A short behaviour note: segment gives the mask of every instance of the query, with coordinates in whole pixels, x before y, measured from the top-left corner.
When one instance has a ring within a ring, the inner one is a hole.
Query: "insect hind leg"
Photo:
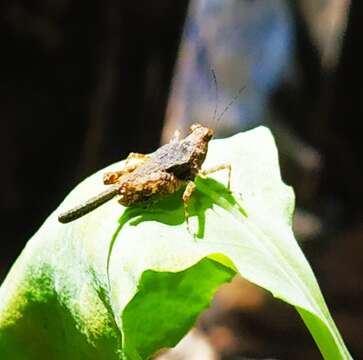
[[[148,156],[140,153],[135,153],[131,152],[128,156],[125,161],[125,167],[121,170],[112,172],[108,172],[104,174],[103,179],[104,184],[107,185],[113,184],[117,183],[118,179],[123,176],[134,171],[134,170],[148,159]]]
[[[131,152],[126,159],[126,163],[130,162],[132,160],[139,160],[141,162],[145,161],[150,156],[140,153]]]

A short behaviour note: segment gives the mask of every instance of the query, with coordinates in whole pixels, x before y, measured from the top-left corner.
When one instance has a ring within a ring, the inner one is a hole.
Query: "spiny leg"
[[[183,199],[184,207],[184,214],[188,231],[191,233],[189,221],[189,217],[188,206],[191,196],[196,188],[196,186],[194,182],[193,181],[189,181],[184,191],[182,199]]]
[[[131,152],[128,156],[125,161],[125,166],[122,170],[110,172],[105,173],[103,177],[103,183],[106,185],[115,184],[118,180],[121,177],[125,175],[134,171],[134,170],[148,159],[148,156],[140,153],[135,153]],[[132,162],[132,164],[129,163]]]
[[[210,174],[217,172],[217,171],[226,170],[228,171],[228,180],[227,187],[230,191],[231,173],[231,169],[232,171],[231,164],[227,163],[223,164],[220,164],[205,170],[202,170],[197,174],[203,178]]]

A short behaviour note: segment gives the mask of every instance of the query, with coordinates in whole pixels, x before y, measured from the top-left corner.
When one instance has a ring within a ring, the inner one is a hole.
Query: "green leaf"
[[[236,271],[252,282],[268,290],[275,296],[295,306],[326,359],[347,359],[351,358],[328,311],[314,276],[293,235],[291,225],[294,206],[294,195],[292,189],[283,184],[280,176],[276,149],[270,132],[262,127],[227,139],[211,141],[205,167],[228,162],[232,165],[231,194],[225,187],[228,175],[222,171],[206,179],[196,178],[197,188],[189,205],[190,219],[190,230],[186,227],[180,191],[155,203],[124,209],[113,200],[88,215],[67,225],[60,224],[56,219],[59,213],[102,191],[102,170],[77,186],[28,243],[0,288],[0,353],[3,359],[146,359],[163,347],[173,347],[188,331],[202,310],[208,306],[218,285],[230,281]],[[106,170],[119,169],[122,164],[114,164]]]

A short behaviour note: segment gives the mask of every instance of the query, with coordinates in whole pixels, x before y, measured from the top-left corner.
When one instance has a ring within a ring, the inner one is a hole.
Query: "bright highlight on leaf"
[[[124,209],[113,200],[86,216],[68,225],[58,223],[56,214],[90,197],[102,190],[102,171],[95,174],[75,188],[56,212],[52,214],[29,242],[0,288],[0,354],[3,359],[146,359],[163,347],[172,347],[182,338],[194,323],[197,317],[209,304],[218,286],[231,280],[236,272],[252,282],[268,290],[275,296],[295,306],[326,359],[347,359],[351,358],[328,311],[314,276],[292,233],[291,222],[294,205],[294,192],[281,181],[275,144],[269,131],[262,127],[230,138],[211,142],[205,167],[228,162],[232,165],[232,195],[225,187],[227,176],[223,172],[214,174],[212,179],[196,179],[197,188],[190,205],[190,233],[186,228],[180,192],[151,205]],[[114,164],[106,170],[118,169],[121,164]]]

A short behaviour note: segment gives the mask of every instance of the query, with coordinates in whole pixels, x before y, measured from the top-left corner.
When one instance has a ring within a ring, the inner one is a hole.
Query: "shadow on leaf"
[[[184,205],[182,200],[182,196],[184,189],[173,194],[126,208],[119,219],[119,224],[111,239],[108,257],[108,264],[113,246],[119,234],[126,223],[132,226],[136,226],[141,223],[147,221],[154,221],[173,226],[180,225],[186,222],[184,211]],[[223,184],[211,178],[202,178],[198,177],[194,180],[197,186],[188,204],[188,210],[190,218],[196,216],[198,221],[198,230],[193,236],[201,240],[204,236],[206,223],[206,213],[208,209],[212,209],[215,205],[223,208],[227,211],[236,211],[246,217],[247,214],[237,201],[231,191]]]

